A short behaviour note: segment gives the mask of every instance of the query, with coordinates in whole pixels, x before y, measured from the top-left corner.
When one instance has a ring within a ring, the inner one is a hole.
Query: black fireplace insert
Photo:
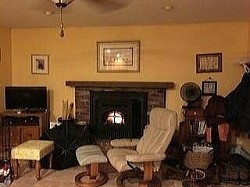
[[[108,139],[121,138],[139,138],[143,135],[143,130],[147,122],[147,92],[109,91],[90,91],[90,123],[92,131],[96,138]]]

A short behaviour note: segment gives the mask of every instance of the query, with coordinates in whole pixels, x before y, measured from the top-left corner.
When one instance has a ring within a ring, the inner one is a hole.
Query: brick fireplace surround
[[[166,89],[174,89],[174,82],[118,82],[90,81],[66,81],[66,86],[75,87],[75,107],[76,105],[75,111],[76,119],[90,123],[90,91],[125,91],[148,92],[148,104],[147,113],[148,115],[152,108],[157,107],[165,107],[166,105],[165,100],[166,102]]]

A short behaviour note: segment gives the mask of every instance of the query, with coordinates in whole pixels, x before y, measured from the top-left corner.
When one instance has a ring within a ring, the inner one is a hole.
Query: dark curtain
[[[231,125],[232,125],[236,128],[240,129],[240,130],[250,134],[250,122],[249,124],[250,118],[250,73],[245,73],[243,76],[241,81],[237,87],[225,97],[226,116]]]

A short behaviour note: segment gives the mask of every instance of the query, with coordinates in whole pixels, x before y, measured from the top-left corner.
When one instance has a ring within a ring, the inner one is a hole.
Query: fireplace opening
[[[142,136],[144,127],[147,123],[147,100],[148,94],[145,92],[135,92],[125,91],[127,92],[119,91],[90,91],[90,123],[92,131],[96,138],[106,139],[123,138],[139,138]]]
[[[123,124],[125,125],[124,119],[124,115],[121,111],[117,111],[111,110],[113,111],[108,111],[105,116],[104,119],[105,120],[104,124],[106,125],[106,124],[110,125]]]

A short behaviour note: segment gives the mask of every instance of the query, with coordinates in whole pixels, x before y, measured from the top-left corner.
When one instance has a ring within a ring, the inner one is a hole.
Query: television
[[[6,86],[5,89],[5,105],[6,109],[11,109],[16,110],[14,109],[29,111],[39,111],[46,110],[47,108],[47,88],[44,86],[28,86],[30,87],[24,86]]]

